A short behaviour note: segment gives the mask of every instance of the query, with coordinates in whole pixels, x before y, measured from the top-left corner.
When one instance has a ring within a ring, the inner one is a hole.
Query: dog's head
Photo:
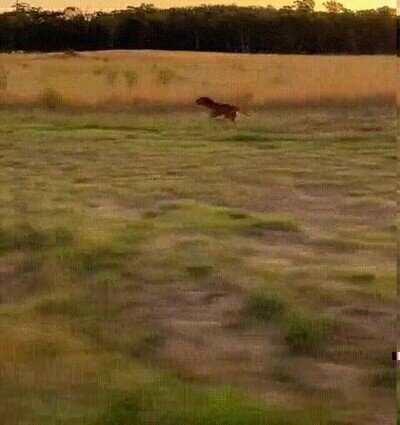
[[[201,97],[196,100],[196,104],[207,107],[214,105],[214,101],[208,97]]]

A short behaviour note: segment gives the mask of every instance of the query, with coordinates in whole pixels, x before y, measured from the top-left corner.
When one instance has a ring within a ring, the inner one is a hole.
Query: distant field
[[[197,96],[208,95],[224,101],[237,102],[246,107],[274,106],[278,104],[293,105],[335,103],[359,103],[367,99],[375,103],[395,101],[395,59],[390,56],[316,56],[240,55],[211,53],[128,51],[113,52],[69,54],[30,54],[0,55],[0,104],[23,104],[40,103],[50,106],[59,103],[69,105],[116,106],[147,105],[190,107]]]
[[[396,415],[396,372],[390,357],[396,345],[396,210],[397,166],[394,104],[377,106],[360,98],[379,89],[370,67],[352,84],[367,61],[386,75],[382,65],[388,58],[353,58],[336,58],[336,79],[344,84],[324,86],[312,63],[332,73],[328,58],[292,58],[142,53],[134,61],[123,52],[64,59],[17,55],[1,57],[5,69],[18,69],[19,78],[10,73],[5,90],[0,115],[0,424],[142,425],[393,425]],[[254,109],[251,117],[243,117],[236,123],[210,122],[204,112],[185,108],[200,91],[203,77],[223,100],[238,97]],[[285,100],[316,99],[317,87],[343,101],[345,95],[358,99],[359,106],[286,108],[258,108],[280,92],[267,78],[296,77],[298,92],[282,91]],[[139,94],[159,106],[170,105],[167,92],[180,108],[166,110],[137,107],[130,111],[60,108],[57,99],[74,105],[101,104],[112,97],[115,105],[132,102]],[[176,73],[168,83],[156,82],[158,69],[174,69]],[[123,69],[138,70],[138,80],[127,89]],[[104,73],[104,66],[118,69],[114,83]],[[268,60],[276,67],[256,79],[257,69],[266,70]],[[222,72],[239,77],[235,88]],[[298,74],[298,68],[314,70],[313,77]],[[14,107],[17,102],[43,105]],[[221,79],[209,76],[221,70]],[[312,87],[312,77],[322,85]],[[49,89],[45,98],[40,98],[43,89]],[[176,74],[190,79],[179,82]],[[253,77],[235,66],[242,65]],[[97,65],[102,73],[92,73]]]

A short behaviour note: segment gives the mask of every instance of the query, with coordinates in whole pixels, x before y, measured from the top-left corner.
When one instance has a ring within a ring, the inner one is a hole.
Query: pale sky
[[[75,6],[80,8],[85,11],[123,9],[129,6],[138,6],[142,3],[153,3],[156,7],[165,8],[177,6],[182,6],[208,4],[236,4],[239,6],[246,6],[251,5],[262,6],[271,5],[278,8],[284,5],[289,5],[293,3],[293,0],[152,0],[82,0],[28,0],[25,2],[32,6],[37,7],[41,7],[45,9],[63,9],[68,6]],[[366,9],[384,6],[396,7],[396,0],[343,0],[342,3],[347,7],[353,10]],[[9,9],[15,1],[11,0],[0,0],[0,12]],[[317,8],[321,8],[322,3],[326,0],[316,0]]]

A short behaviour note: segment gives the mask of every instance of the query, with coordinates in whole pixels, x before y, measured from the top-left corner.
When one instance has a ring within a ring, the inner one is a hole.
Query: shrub
[[[51,88],[46,88],[42,93],[40,99],[40,101],[45,108],[53,109],[61,106],[64,102],[64,100],[60,94],[55,90]]]
[[[249,294],[246,301],[248,314],[256,319],[268,322],[272,320],[277,320],[282,317],[285,311],[285,305],[283,301],[277,295],[273,294],[272,295],[261,291],[257,291]]]

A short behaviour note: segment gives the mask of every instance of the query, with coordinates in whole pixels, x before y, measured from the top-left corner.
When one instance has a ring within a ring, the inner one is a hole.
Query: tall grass
[[[193,105],[193,100],[198,96],[207,95],[222,101],[236,102],[247,107],[258,107],[280,104],[292,105],[360,102],[368,98],[374,101],[395,101],[395,59],[388,56],[349,56],[345,57],[277,55],[243,55],[208,53],[174,52],[138,52],[116,51],[103,53],[98,52],[82,53],[78,55],[53,54],[5,55],[0,56],[0,102],[6,104],[24,104],[40,103],[43,90],[56,90],[60,97],[68,100],[70,105],[116,106],[137,104],[139,98],[141,103],[182,106]]]
[[[8,76],[9,72],[10,71],[7,71],[5,67],[0,65],[0,91],[3,91],[7,89]]]

